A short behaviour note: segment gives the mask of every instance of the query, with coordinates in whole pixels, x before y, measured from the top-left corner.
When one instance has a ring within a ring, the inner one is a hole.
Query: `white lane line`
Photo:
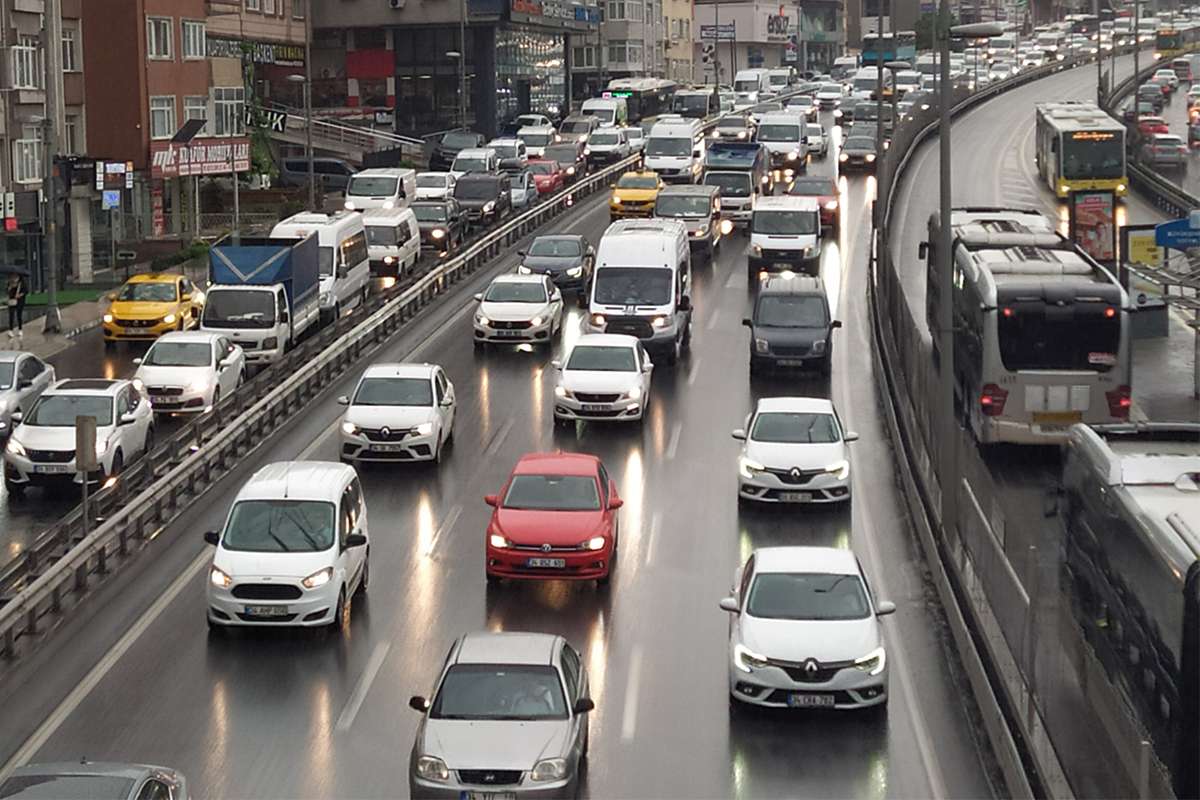
[[[682,422],[676,422],[673,427],[671,435],[665,455],[666,460],[674,460],[679,445],[682,432]]]
[[[445,532],[453,528],[462,512],[463,508],[461,504],[455,504],[446,515],[431,539],[429,545],[424,554],[427,558],[434,552],[441,537]]]
[[[710,331],[715,328],[719,319],[720,309],[714,309],[705,327]]]
[[[655,511],[652,516],[649,530],[646,537],[645,554],[644,563],[648,568],[653,562],[656,542],[661,529],[662,513],[659,511]]]
[[[340,416],[330,427],[316,436],[312,442],[301,451],[296,460],[303,461],[308,459],[331,435],[337,431],[338,427],[341,423]]]
[[[626,741],[632,740],[636,731],[639,689],[642,653],[640,644],[635,644],[632,651],[630,662],[630,670],[626,688],[621,731],[622,739]]]
[[[378,642],[367,664],[361,677],[336,723],[336,731],[344,733],[350,729],[363,703],[372,683],[386,658],[390,649],[390,644],[386,642]]]
[[[496,454],[513,427],[515,419],[510,416],[503,424],[485,450],[484,455],[489,458]]]
[[[699,369],[702,359],[699,355],[692,359],[692,365],[687,380],[689,386],[693,385],[697,379],[700,370]]]
[[[0,770],[0,784],[4,781],[15,768],[29,762],[111,670],[140,637],[185,588],[212,561],[212,551],[206,547],[168,587],[164,592],[86,675],[4,765]]]

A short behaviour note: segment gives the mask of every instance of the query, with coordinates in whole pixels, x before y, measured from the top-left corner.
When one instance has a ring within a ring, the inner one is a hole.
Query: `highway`
[[[405,795],[408,758],[419,716],[407,707],[408,696],[428,693],[450,642],[469,630],[537,630],[564,634],[583,654],[595,697],[585,797],[990,797],[998,784],[937,606],[897,493],[892,453],[879,418],[865,292],[872,177],[842,180],[843,233],[825,246],[821,268],[844,328],[836,336],[833,377],[748,380],[746,237],[727,239],[714,264],[696,266],[692,352],[675,368],[657,367],[645,428],[586,427],[555,433],[551,416],[553,376],[546,351],[472,351],[470,295],[486,284],[487,274],[465,283],[367,360],[427,360],[442,363],[455,385],[459,405],[454,446],[439,467],[384,466],[361,469],[372,528],[370,597],[356,605],[348,639],[274,630],[210,639],[204,622],[204,584],[211,555],[200,534],[219,527],[240,483],[260,464],[295,458],[336,459],[337,395],[347,393],[359,370],[334,385],[157,538],[137,563],[108,582],[0,686],[0,762],[107,759],[169,764],[187,774],[195,797],[395,797]],[[879,595],[900,606],[885,622],[891,675],[887,714],[758,714],[730,708],[726,682],[727,618],[716,604],[728,591],[734,569],[753,548],[773,544],[817,544],[854,548]],[[561,583],[484,585],[483,532],[489,510],[481,498],[499,488],[515,459],[528,451],[557,449],[597,453],[612,472],[624,500],[620,561],[610,588]],[[735,494],[736,442],[729,437],[761,395],[832,395],[848,428],[857,431],[850,509],[738,510]],[[608,221],[603,195],[550,226],[598,240]],[[576,335],[579,312],[573,309],[563,341]],[[833,158],[812,165],[816,173],[833,170]],[[511,251],[490,273],[514,266]]]

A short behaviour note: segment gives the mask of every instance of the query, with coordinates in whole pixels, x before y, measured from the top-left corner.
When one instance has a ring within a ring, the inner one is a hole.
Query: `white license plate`
[[[489,792],[463,791],[460,800],[516,800],[516,794],[511,792]]]
[[[786,270],[789,269],[794,265],[788,262],[774,262],[774,268]]]
[[[784,367],[800,367],[804,366],[804,361],[799,359],[781,359],[777,361],[777,365]]]
[[[256,606],[248,605],[244,607],[244,613],[251,616],[264,617],[287,616],[289,612],[287,606]]]
[[[33,466],[33,472],[39,474],[68,474],[72,472],[70,465],[42,465],[38,464]]]
[[[609,410],[609,406],[602,404],[584,404],[581,409],[586,412],[603,412]]]
[[[801,694],[793,693],[788,696],[788,705],[792,707],[833,707],[835,704],[835,697],[831,694]]]
[[[377,452],[400,452],[404,450],[403,445],[375,444],[370,445],[370,450]]]
[[[781,501],[786,502],[804,503],[811,502],[812,498],[812,494],[807,492],[783,492],[779,494]]]
[[[520,330],[496,330],[495,335],[499,338],[519,338],[523,336],[524,332]]]
[[[537,568],[564,568],[566,564],[565,559],[559,558],[529,558],[526,563],[527,566]]]

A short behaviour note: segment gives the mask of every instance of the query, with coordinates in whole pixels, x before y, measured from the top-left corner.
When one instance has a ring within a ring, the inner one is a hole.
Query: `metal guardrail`
[[[397,149],[406,154],[420,154],[425,146],[424,140],[399,135],[390,131],[333,121],[313,116],[306,116],[302,110],[275,104],[269,108],[285,112],[287,116],[284,133],[273,132],[274,136],[284,138],[290,142],[303,140],[307,126],[311,125],[314,147],[366,153]]]

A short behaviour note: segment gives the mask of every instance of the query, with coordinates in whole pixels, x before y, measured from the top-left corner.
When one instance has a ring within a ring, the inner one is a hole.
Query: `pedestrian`
[[[7,301],[9,317],[9,326],[8,335],[10,339],[23,337],[23,316],[27,293],[27,289],[24,278],[17,274],[10,274],[7,286]]]

